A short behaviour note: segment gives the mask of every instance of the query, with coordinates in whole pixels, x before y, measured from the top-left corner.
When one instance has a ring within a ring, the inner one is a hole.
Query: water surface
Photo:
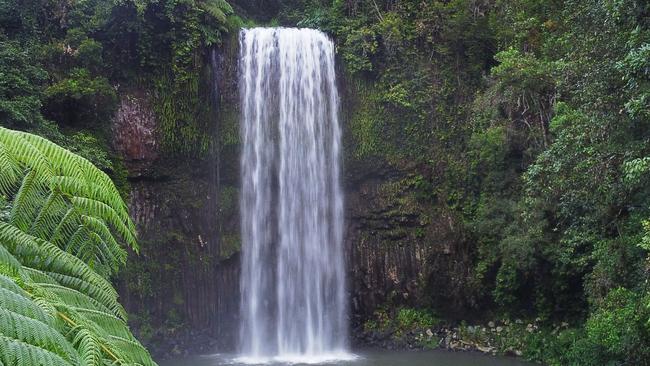
[[[317,362],[288,362],[242,363],[236,356],[223,354],[208,355],[168,361],[159,364],[163,366],[212,366],[265,364],[274,366],[299,365],[312,365],[361,366],[467,366],[517,366],[534,365],[515,358],[505,357],[494,357],[476,353],[464,352],[454,352],[434,350],[430,351],[369,351],[361,352],[345,360]]]

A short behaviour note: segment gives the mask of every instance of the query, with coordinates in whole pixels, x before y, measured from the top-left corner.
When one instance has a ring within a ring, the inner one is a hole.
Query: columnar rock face
[[[365,168],[357,165],[353,171],[348,165],[346,190],[347,214],[346,246],[348,251],[349,276],[353,326],[357,326],[370,317],[378,307],[396,308],[400,306],[417,307],[425,306],[432,307],[445,317],[467,316],[462,311],[472,305],[471,287],[468,282],[471,262],[469,249],[462,236],[457,219],[453,214],[437,206],[434,202],[420,196],[414,186],[414,178],[418,171],[416,166],[404,166],[399,170],[389,168],[388,164],[375,161],[374,163],[364,162]]]
[[[237,141],[230,137],[239,135],[232,119],[238,112],[217,105],[237,106],[236,83],[229,85],[233,77],[215,80],[225,92],[207,98],[216,112],[209,124],[215,128],[204,133],[210,134],[214,147],[199,156],[189,156],[162,149],[161,134],[157,133],[159,126],[153,106],[152,92],[147,90],[130,90],[122,92],[120,104],[113,120],[113,145],[128,170],[130,212],[137,226],[140,254],[131,256],[128,267],[119,275],[118,283],[122,301],[129,313],[132,325],[159,356],[188,351],[204,352],[233,346],[231,332],[237,320],[239,264],[238,161]],[[222,57],[214,57],[212,71],[228,75],[236,68]],[[206,85],[207,90],[214,85]]]
[[[131,214],[137,227],[141,252],[140,256],[132,256],[128,268],[124,271],[121,292],[124,304],[131,314],[131,319],[136,327],[146,331],[149,326],[171,330],[184,326],[197,327],[216,326],[214,316],[219,286],[218,282],[220,267],[214,265],[219,258],[217,197],[216,168],[208,159],[193,159],[169,156],[152,148],[158,145],[155,139],[155,118],[146,100],[127,95],[123,99],[114,122],[114,142],[116,150],[120,153],[128,170],[130,191],[128,201]]]

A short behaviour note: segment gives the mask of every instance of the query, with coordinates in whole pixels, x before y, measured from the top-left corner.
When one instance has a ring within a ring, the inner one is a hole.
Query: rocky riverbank
[[[534,359],[540,348],[551,341],[573,332],[567,323],[553,324],[542,323],[541,319],[526,321],[519,319],[512,321],[507,319],[470,325],[465,323],[454,324],[436,323],[435,319],[426,317],[406,319],[398,313],[396,319],[384,320],[383,324],[373,320],[365,323],[353,331],[353,343],[355,347],[366,347],[396,350],[409,349],[442,349],[452,351],[470,351],[493,355],[504,355]],[[433,319],[431,323],[427,324],[420,321]]]

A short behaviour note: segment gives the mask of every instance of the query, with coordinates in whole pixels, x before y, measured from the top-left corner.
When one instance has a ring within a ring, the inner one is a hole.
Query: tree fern
[[[196,3],[200,8],[221,24],[225,24],[227,21],[227,16],[233,14],[233,10],[231,6],[227,1],[223,0],[203,0]]]
[[[125,246],[137,251],[135,227],[128,215],[127,208],[109,177],[86,160],[38,136],[0,128],[0,202],[4,213],[0,217],[0,365],[89,365],[155,365],[149,354],[128,329],[125,312],[108,278],[126,262]]]

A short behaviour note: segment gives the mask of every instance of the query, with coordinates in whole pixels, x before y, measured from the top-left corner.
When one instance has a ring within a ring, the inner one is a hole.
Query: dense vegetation
[[[0,1],[0,125],[37,133],[85,157],[116,180],[123,197],[127,192],[123,166],[109,147],[110,120],[122,92],[131,88],[151,89],[164,147],[178,154],[201,154],[211,147],[206,93],[200,92],[205,79],[210,47],[216,47],[243,22],[234,14],[264,23],[316,27],[334,36],[342,63],[356,112],[349,119],[349,160],[379,159],[394,166],[411,165],[418,167],[412,181],[421,202],[453,211],[462,221],[465,240],[473,246],[473,263],[467,301],[484,315],[571,323],[570,329],[530,339],[529,358],[553,364],[599,365],[610,364],[646,364],[650,358],[650,294],[649,281],[650,220],[650,5],[644,0],[509,0],[459,0],[437,1],[395,0],[238,0],[230,2],[235,10],[223,0],[99,1],[61,3],[44,0],[30,2]],[[14,225],[22,232],[2,240],[49,240],[50,226],[39,229],[30,223],[51,192],[60,192],[57,209],[75,206],[67,179],[40,185],[41,191],[20,224],[14,224],[16,185],[0,185],[4,199],[0,225]],[[31,304],[52,276],[34,275],[49,270],[34,264],[20,270],[33,255],[14,253],[7,243],[10,256],[0,268],[8,287],[1,287]],[[85,274],[106,281],[123,258],[91,242],[96,251],[81,259],[92,271]],[[65,299],[38,311],[40,321],[59,332],[72,326],[57,321],[56,312],[65,314]],[[0,172],[26,180],[31,162],[20,157],[20,169]],[[81,348],[74,329],[63,333],[75,350]],[[29,339],[29,343],[48,350],[46,343]],[[32,143],[41,140],[21,134]]]
[[[117,300],[117,293],[108,280],[125,263],[127,253],[117,241],[121,241],[136,251],[135,227],[128,215],[125,204],[109,177],[86,160],[40,137],[0,127],[0,264],[0,365],[155,365],[148,353],[132,335],[126,324],[126,312]]]
[[[223,0],[187,1],[87,1],[80,3],[61,4],[45,0],[30,2],[28,6],[20,2],[7,0],[0,3],[0,68],[3,74],[0,83],[0,117],[4,126],[36,132],[86,157],[103,170],[119,175],[121,166],[109,152],[110,122],[117,105],[119,94],[137,86],[154,91],[155,106],[162,123],[163,142],[167,147],[185,146],[189,153],[205,151],[209,142],[202,136],[208,122],[201,117],[203,103],[198,89],[210,47],[221,43],[223,31],[236,27],[239,22],[229,4]],[[175,138],[190,144],[176,143]]]

